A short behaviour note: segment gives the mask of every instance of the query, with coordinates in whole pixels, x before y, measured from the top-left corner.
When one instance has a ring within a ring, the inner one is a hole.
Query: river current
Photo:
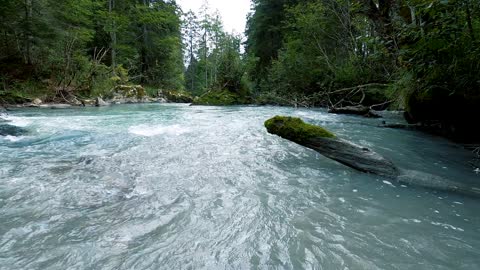
[[[185,105],[149,104],[63,110],[21,109],[7,116],[11,123],[29,130],[25,136],[0,137],[0,269],[328,269],[480,269],[480,199],[401,185],[388,179],[360,173],[324,157],[313,151],[267,133],[262,122],[275,115],[298,116],[308,122],[324,126],[341,137],[366,146],[385,155],[401,167],[437,174],[460,182],[480,186],[480,178],[469,165],[472,155],[461,147],[444,139],[413,131],[378,128],[381,120],[328,114],[321,110],[268,107],[194,107]],[[382,120],[393,124],[402,121],[398,115],[392,114]]]

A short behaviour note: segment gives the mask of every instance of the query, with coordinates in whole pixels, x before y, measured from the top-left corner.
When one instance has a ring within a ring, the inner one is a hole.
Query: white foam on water
[[[21,117],[7,116],[2,118],[6,119],[5,120],[9,121],[8,124],[19,127],[25,127],[31,124],[31,121],[26,118]]]
[[[183,134],[188,132],[190,130],[186,128],[179,125],[163,126],[156,126],[140,125],[138,126],[133,126],[129,128],[129,133],[141,136],[150,137],[161,135],[175,135],[175,136]]]
[[[413,223],[411,222],[416,223],[418,224],[423,222],[422,221],[418,219],[403,219],[403,221],[407,223]]]
[[[4,139],[11,142],[17,142],[27,137],[23,136],[15,136],[7,135],[9,136],[5,136]]]
[[[394,185],[389,181],[384,180],[383,183],[392,187],[397,187]]]
[[[436,222],[431,222],[432,225],[436,226],[440,226],[446,229],[449,229],[457,231],[464,232],[464,229],[460,228],[461,227],[456,227],[452,225],[444,223]]]

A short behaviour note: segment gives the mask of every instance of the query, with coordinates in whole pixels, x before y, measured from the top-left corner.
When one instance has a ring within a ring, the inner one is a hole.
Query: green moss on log
[[[335,138],[336,136],[324,128],[306,123],[299,118],[280,116],[276,116],[264,122],[268,132],[289,140],[300,143],[304,142],[309,139],[321,137],[324,138]]]

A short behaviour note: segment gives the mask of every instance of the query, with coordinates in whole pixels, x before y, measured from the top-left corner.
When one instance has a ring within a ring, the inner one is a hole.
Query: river
[[[480,178],[469,165],[471,153],[444,139],[417,132],[375,127],[383,120],[326,114],[323,110],[314,110],[272,107],[192,107],[185,105],[152,104],[61,110],[20,109],[10,113],[11,124],[26,128],[30,132],[24,136],[0,138],[0,269],[299,269],[480,269],[480,199],[404,186],[381,177],[363,174],[328,159],[313,151],[267,133],[263,121],[277,114],[301,117],[308,122],[324,126],[341,137],[366,146],[387,156],[403,168],[424,171],[480,187]],[[385,121],[399,122],[401,117],[391,114]]]

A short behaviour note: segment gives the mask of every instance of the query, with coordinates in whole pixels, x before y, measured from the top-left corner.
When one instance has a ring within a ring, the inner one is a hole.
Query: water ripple
[[[0,269],[378,269],[480,269],[480,231],[479,202],[469,198],[404,187],[385,179],[355,172],[312,151],[267,133],[262,125],[265,120],[276,114],[299,116],[312,123],[322,125],[344,137],[382,152],[404,168],[416,168],[469,182],[479,181],[467,166],[468,154],[449,142],[418,133],[374,128],[377,120],[325,114],[324,110],[313,110],[267,107],[239,107],[221,108],[150,104],[67,110],[18,110],[10,116],[12,123],[30,131],[24,138],[0,138]]]

